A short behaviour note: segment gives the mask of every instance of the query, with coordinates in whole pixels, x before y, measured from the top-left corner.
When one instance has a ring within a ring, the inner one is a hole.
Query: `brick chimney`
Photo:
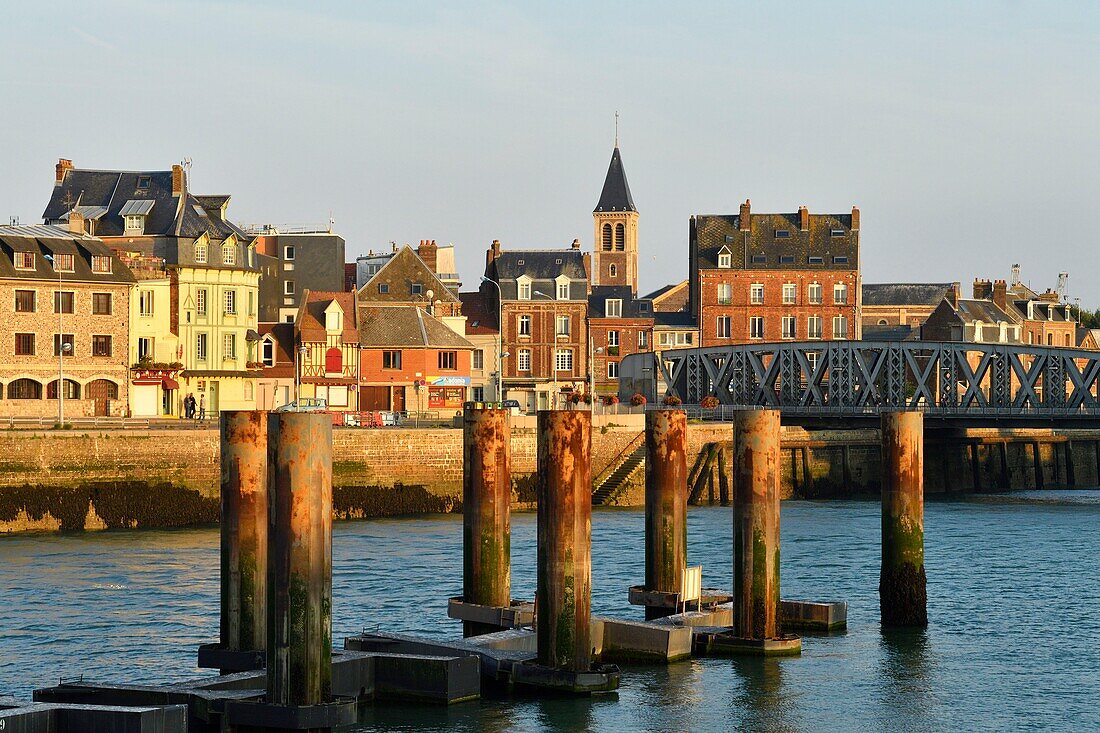
[[[417,252],[420,257],[433,273],[436,272],[437,264],[437,245],[435,240],[420,240]]]
[[[740,231],[745,232],[751,230],[751,207],[750,200],[748,198],[740,207],[740,213],[739,217]]]
[[[857,207],[853,206],[851,216],[851,224],[850,229],[853,231],[859,231],[860,227],[860,212]]]
[[[579,250],[580,248],[580,240],[575,238],[572,242],[571,247],[572,250]]]
[[[952,307],[957,309],[961,291],[961,282],[953,282],[951,288],[948,289],[945,296],[952,306]]]
[[[63,182],[66,172],[73,168],[73,162],[69,159],[60,158],[55,169],[55,185],[59,185]]]
[[[74,210],[74,211],[69,212],[68,221],[68,229],[70,233],[83,235],[85,232],[85,217]]]
[[[801,206],[798,211],[799,217],[799,225],[801,231],[808,231],[809,227],[809,215],[808,208],[804,206]]]
[[[994,280],[992,287],[992,300],[1001,310],[1007,310],[1007,284],[1004,279]]]
[[[177,164],[172,166],[172,190],[173,196],[182,195],[186,190],[186,175],[182,166]]]
[[[1059,302],[1059,294],[1055,291],[1051,289],[1047,289],[1045,292],[1039,295],[1039,300],[1044,302],[1057,303]]]
[[[973,283],[973,298],[979,300],[987,300],[991,298],[992,294],[992,283],[988,280],[975,279]]]
[[[487,266],[501,256],[501,244],[499,240],[493,240],[491,247],[487,250],[486,261]]]

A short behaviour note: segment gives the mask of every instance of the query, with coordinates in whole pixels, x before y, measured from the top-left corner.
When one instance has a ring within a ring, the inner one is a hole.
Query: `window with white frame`
[[[517,370],[520,372],[531,372],[531,351],[528,349],[519,349],[517,355]]]
[[[223,335],[223,359],[228,360],[232,360],[236,358],[236,335],[231,333]]]
[[[275,357],[275,345],[273,341],[269,339],[262,340],[261,351],[261,359],[265,366],[270,367],[274,367]]]
[[[619,375],[619,363],[615,361],[611,361],[607,363],[607,375],[609,379],[617,379]]]
[[[520,315],[518,318],[518,336],[531,336],[531,315]]]
[[[196,309],[198,314],[205,316],[207,313],[207,288],[199,288],[196,292]]]
[[[284,283],[284,295],[293,295],[295,292],[295,282],[292,280],[285,280]]]
[[[764,339],[764,318],[760,316],[752,316],[749,320],[749,335],[751,339]]]
[[[795,339],[796,324],[796,320],[794,316],[788,316],[782,316],[782,339]]]
[[[32,270],[35,268],[34,253],[30,252],[15,252],[14,263],[15,268],[21,270]]]
[[[848,336],[847,318],[843,316],[835,316],[832,321],[833,337],[835,339],[846,339]]]
[[[755,283],[750,285],[750,304],[764,304],[764,285],[760,283]]]
[[[198,333],[196,336],[196,360],[201,361],[206,361],[207,357],[207,343],[208,341],[206,333]]]
[[[808,285],[808,302],[812,304],[821,304],[823,297],[823,289],[821,284],[816,282]]]
[[[809,316],[807,320],[807,339],[822,339],[822,317],[814,315],[816,316]]]
[[[531,281],[525,278],[521,278],[517,280],[517,298],[520,300],[531,300]]]
[[[607,334],[607,343],[609,347],[613,347],[617,348],[620,344],[620,334],[618,330],[609,330]]]
[[[224,293],[224,313],[228,315],[236,315],[236,290],[226,290]]]
[[[284,260],[295,260],[295,247],[292,245],[284,245]]]
[[[74,272],[74,255],[70,254],[55,254],[54,259],[54,270],[57,272]]]
[[[124,218],[125,234],[142,234],[144,229],[145,217],[144,215],[126,215]]]
[[[847,304],[848,300],[848,289],[846,284],[841,283],[834,284],[833,292],[834,304]]]
[[[556,319],[556,334],[560,336],[568,336],[570,333],[571,327],[570,329],[571,321],[570,316],[566,315],[559,315]]]
[[[94,273],[111,273],[112,269],[112,262],[110,256],[93,255],[91,259],[91,268]]]
[[[206,244],[196,244],[194,251],[195,262],[198,264],[206,264],[208,260],[208,248]]]
[[[724,248],[718,253],[718,267],[724,269],[728,269],[732,267],[732,256],[729,250]]]
[[[783,304],[788,305],[795,304],[797,297],[797,286],[793,283],[785,283],[782,287],[782,300]]]
[[[648,333],[645,331],[639,331],[637,337],[638,349],[644,349],[648,347]]]
[[[605,301],[605,317],[610,318],[619,318],[622,314],[622,299],[609,299]]]
[[[476,370],[484,370],[484,350],[478,349],[473,351],[472,358],[472,368]]]
[[[718,316],[716,324],[716,334],[718,338],[731,338],[731,320],[730,316]]]
[[[139,315],[142,317],[151,317],[154,313],[154,291],[150,290],[139,290]]]
[[[569,291],[570,289],[569,282],[565,281],[566,282],[557,282],[557,300],[569,300]]]
[[[572,372],[573,368],[573,351],[570,349],[557,349],[555,355],[555,372]]]
[[[719,283],[717,286],[717,303],[721,305],[729,305],[732,301],[732,287],[730,283]]]
[[[225,245],[222,249],[222,261],[224,265],[235,265],[237,260],[236,255],[236,245]]]

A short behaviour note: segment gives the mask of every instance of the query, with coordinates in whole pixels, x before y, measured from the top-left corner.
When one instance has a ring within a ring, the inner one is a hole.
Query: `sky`
[[[493,238],[508,248],[566,247],[575,238],[591,248],[595,207],[614,143],[616,110],[623,161],[638,210],[642,292],[687,277],[688,218],[695,213],[733,213],[747,197],[756,211],[860,212],[863,282],[962,282],[966,294],[974,277],[1008,278],[1014,262],[1034,289],[1054,288],[1059,271],[1069,272],[1068,298],[1100,308],[1100,280],[1092,275],[1098,229],[1089,224],[1100,192],[1100,44],[1096,43],[1100,4],[1059,2],[654,2],[592,3],[238,2],[97,0],[95,6],[58,0],[21,4],[6,14],[0,61],[0,221],[40,222],[59,156],[85,168],[163,170],[189,157],[193,192],[233,194],[228,214],[239,224],[322,224],[331,217],[346,240],[348,257],[422,239],[454,244],[466,290],[475,288]]]

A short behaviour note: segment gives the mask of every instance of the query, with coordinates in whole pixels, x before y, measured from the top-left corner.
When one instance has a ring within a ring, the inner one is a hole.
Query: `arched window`
[[[12,381],[8,386],[8,399],[42,399],[42,386],[39,382],[25,378]]]
[[[338,374],[342,373],[342,351],[336,347],[328,348],[325,355],[325,370],[326,374]]]
[[[612,231],[612,225],[609,223],[605,223],[602,228],[602,249],[609,252],[612,248],[612,240],[613,236]]]
[[[99,379],[88,383],[85,390],[87,399],[110,400],[118,400],[118,385],[109,380],[103,379]]]
[[[879,319],[878,324],[878,325],[883,326],[888,325],[888,323],[886,319]]]
[[[613,278],[617,277],[617,264],[609,264],[609,277]]]
[[[80,399],[80,385],[73,380],[65,379],[64,399],[73,400]],[[57,389],[58,381],[56,379],[47,384],[47,390],[46,399],[51,400],[57,400]]]
[[[615,250],[622,251],[625,249],[625,229],[624,224],[620,223],[615,225]]]

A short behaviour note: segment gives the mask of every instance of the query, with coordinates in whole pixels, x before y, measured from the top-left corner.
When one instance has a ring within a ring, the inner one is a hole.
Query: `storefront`
[[[131,372],[130,412],[132,417],[161,417],[178,415],[177,404],[179,389],[175,370],[151,369],[136,369]]]
[[[471,381],[470,377],[460,376],[428,376],[426,380],[428,393],[428,410],[461,410],[467,398],[468,387]]]

